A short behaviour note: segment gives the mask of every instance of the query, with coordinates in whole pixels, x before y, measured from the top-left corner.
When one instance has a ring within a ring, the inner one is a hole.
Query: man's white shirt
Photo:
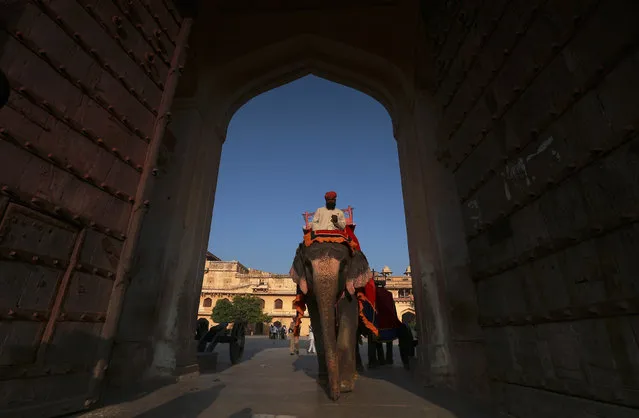
[[[325,207],[321,207],[316,210],[311,225],[313,231],[322,230],[327,230],[344,229],[346,225],[345,216],[342,210],[338,209],[334,209],[330,210]],[[337,223],[338,229],[333,223],[331,219],[333,215],[336,215],[338,219]]]

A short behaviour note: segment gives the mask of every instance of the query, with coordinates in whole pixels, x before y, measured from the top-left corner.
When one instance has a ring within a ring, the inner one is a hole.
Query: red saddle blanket
[[[358,240],[354,233],[354,228],[348,224],[344,230],[322,230],[314,231],[311,229],[304,231],[304,239],[303,241],[305,246],[309,246],[314,243],[343,243],[349,246],[352,251],[362,251]]]

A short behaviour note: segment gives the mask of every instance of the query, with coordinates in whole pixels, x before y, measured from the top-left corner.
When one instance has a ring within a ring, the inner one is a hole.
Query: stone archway
[[[460,209],[456,202],[453,177],[435,157],[435,122],[430,126],[428,117],[415,118],[415,113],[431,114],[433,123],[438,115],[428,107],[431,100],[424,92],[417,93],[410,74],[414,69],[402,68],[386,56],[390,51],[373,52],[346,40],[336,40],[322,34],[298,33],[270,43],[248,44],[224,59],[201,52],[213,35],[210,31],[199,34],[195,28],[192,45],[196,58],[198,89],[189,91],[192,96],[177,98],[172,110],[171,134],[177,139],[169,144],[176,147],[170,150],[171,159],[161,171],[152,200],[161,202],[172,201],[149,211],[149,224],[162,223],[165,227],[162,233],[169,235],[173,229],[182,242],[175,241],[175,251],[181,250],[180,268],[187,269],[199,264],[199,260],[189,261],[184,249],[193,256],[199,254],[206,238],[202,233],[210,228],[210,223],[218,164],[227,126],[235,111],[254,96],[308,74],[314,74],[360,90],[378,100],[389,111],[398,145],[412,270],[420,285],[415,290],[418,312],[430,335],[429,341],[420,347],[420,359],[426,368],[433,367],[430,377],[444,384],[453,384],[456,379],[446,307],[447,299],[437,296],[441,292],[446,271],[462,272],[466,262],[466,253]],[[176,355],[174,317],[166,309],[166,319],[160,318],[160,327],[165,326],[166,347],[156,352],[151,368],[158,371],[170,367]],[[180,309],[179,304],[189,304],[190,296],[180,297],[183,292],[180,287],[193,288],[196,274],[161,271],[158,275],[189,278],[189,283],[173,282],[167,285],[179,287],[166,293],[172,300],[165,301],[165,306],[173,306],[174,311],[189,312],[191,308]],[[140,249],[145,256],[139,258],[138,269],[143,276],[160,263],[159,256],[144,249],[158,242],[158,231],[149,230],[142,233]],[[475,311],[474,288],[468,275],[457,273],[455,286],[463,291],[463,298],[453,303],[466,305],[467,312]],[[483,391],[481,362],[476,368],[465,367],[457,372],[472,375],[477,384],[473,386],[474,390]],[[476,338],[479,331],[476,318],[466,317],[462,322],[467,338]],[[187,231],[190,237],[183,233],[183,216],[187,216],[191,225]],[[206,190],[206,198],[195,199],[196,191]],[[471,348],[466,342],[466,350],[482,351],[481,343]],[[137,298],[132,287],[126,298]],[[436,354],[436,363],[428,359]],[[424,199],[426,189],[431,199]],[[232,33],[218,36],[233,37]]]
[[[187,373],[194,370],[194,344],[192,338],[192,316],[197,312],[207,237],[210,227],[221,148],[228,123],[235,111],[253,96],[304,75],[312,73],[357,89],[377,99],[391,115],[399,152],[412,270],[420,285],[416,287],[415,298],[423,307],[417,311],[431,332],[430,346],[420,346],[420,360],[437,382],[453,385],[456,378],[442,290],[445,271],[462,271],[465,260],[445,247],[464,247],[459,208],[456,199],[452,177],[435,158],[435,128],[422,113],[429,113],[433,122],[438,118],[428,95],[417,92],[415,85],[415,43],[418,25],[397,26],[396,21],[412,21],[417,3],[406,3],[399,7],[371,9],[370,22],[386,29],[375,32],[334,32],[318,22],[303,24],[297,17],[283,16],[287,24],[274,26],[272,21],[263,28],[269,37],[249,37],[229,48],[219,39],[240,39],[234,15],[221,15],[215,2],[206,2],[189,40],[191,47],[184,74],[171,108],[170,122],[166,134],[158,138],[157,161],[149,160],[142,170],[152,188],[140,187],[132,211],[136,216],[146,210],[137,241],[137,232],[125,240],[126,248],[135,248],[119,266],[114,289],[118,291],[107,316],[108,328],[117,332],[103,331],[97,382],[103,375],[108,361],[108,383],[115,386],[138,380],[141,376],[154,377]],[[348,28],[352,26],[352,17],[339,14],[322,18]],[[467,276],[458,275],[457,288],[473,286]],[[458,372],[480,376],[483,371],[465,367]],[[176,25],[169,25],[176,37],[172,41],[181,46]],[[127,219],[123,214],[117,221],[126,230]],[[446,214],[450,224],[441,223],[439,214]],[[111,153],[126,161],[125,157],[110,149]],[[221,25],[210,25],[217,19],[222,19]],[[189,26],[191,21],[187,18],[181,27]]]
[[[11,14],[1,10],[0,64],[12,87],[9,104],[1,109],[0,173],[1,275],[18,283],[0,309],[0,319],[33,345],[7,340],[9,356],[2,378],[10,405],[0,405],[0,410],[27,407],[49,413],[73,411],[94,403],[104,375],[112,386],[147,378],[195,372],[193,322],[197,309],[221,148],[232,113],[254,95],[310,72],[356,88],[378,99],[392,116],[399,153],[418,328],[420,373],[432,384],[487,397],[489,375],[497,399],[510,415],[523,417],[545,404],[547,415],[584,415],[583,408],[607,412],[635,407],[639,369],[632,361],[637,351],[630,316],[637,313],[637,104],[637,2],[626,0],[603,2],[469,2],[431,1],[311,2],[311,7],[265,1],[202,2],[197,19],[184,18],[165,2],[128,2],[133,11],[121,11],[110,2],[97,2],[90,10],[81,2],[10,2]],[[43,276],[55,291],[28,308],[18,303],[25,289],[43,289],[25,279],[27,269]],[[168,115],[180,63],[185,63],[184,73]],[[28,374],[37,386],[26,392],[21,377]],[[193,22],[188,61],[181,56]],[[604,369],[605,385],[596,379]]]

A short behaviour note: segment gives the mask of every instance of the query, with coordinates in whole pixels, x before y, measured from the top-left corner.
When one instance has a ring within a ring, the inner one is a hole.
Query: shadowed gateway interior
[[[0,272],[2,279],[0,359],[1,411],[53,415],[92,406],[104,388],[197,371],[193,333],[222,143],[232,114],[255,95],[311,73],[357,89],[379,100],[391,114],[399,156],[419,338],[418,379],[493,403],[514,417],[581,416],[594,409],[604,416],[634,412],[638,407],[637,321],[638,161],[637,143],[639,4],[630,0],[562,2],[528,1],[459,2],[439,0],[409,1],[307,1],[300,5],[271,1],[196,2],[151,0],[140,2],[1,2],[0,66],[12,87],[8,105],[0,109]]]

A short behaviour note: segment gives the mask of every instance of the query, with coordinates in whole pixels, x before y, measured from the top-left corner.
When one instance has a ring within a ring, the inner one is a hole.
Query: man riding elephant
[[[341,392],[353,391],[356,374],[355,346],[358,326],[361,315],[361,302],[359,289],[363,288],[372,276],[367,260],[361,250],[354,234],[352,225],[346,225],[344,213],[336,207],[336,192],[329,192],[325,194],[326,206],[317,210],[309,228],[304,230],[304,240],[297,250],[290,273],[292,278],[298,284],[298,293],[295,304],[298,313],[294,334],[299,334],[299,327],[304,310],[308,306],[311,322],[315,337],[320,380],[327,380],[329,397],[334,400],[338,399]]]
[[[326,205],[317,209],[313,216],[311,227],[313,231],[324,230],[344,230],[346,226],[345,216],[342,210],[336,208],[336,201],[337,195],[335,191],[330,191],[325,194]]]

